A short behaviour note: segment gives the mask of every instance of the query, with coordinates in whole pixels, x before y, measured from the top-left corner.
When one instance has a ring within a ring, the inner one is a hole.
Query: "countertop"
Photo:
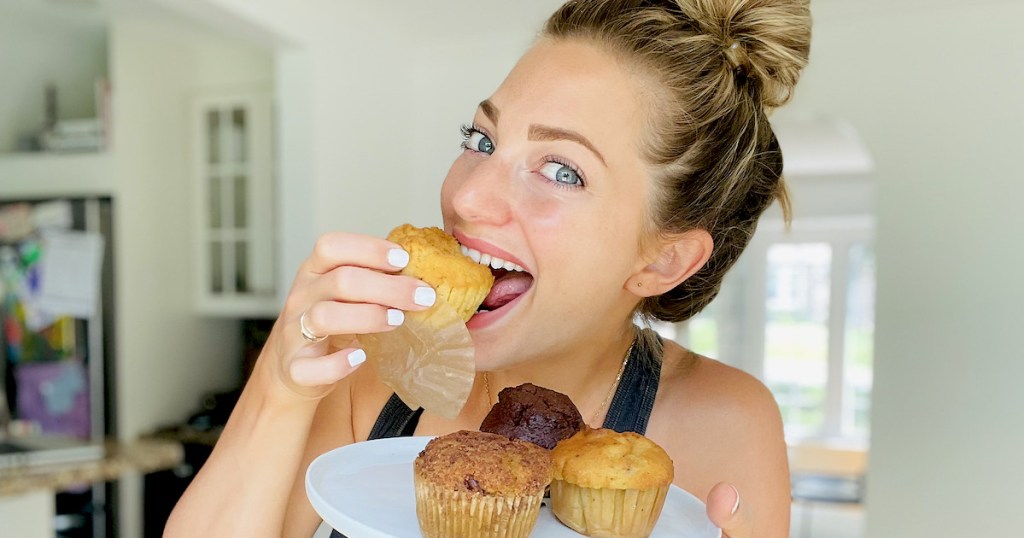
[[[118,478],[127,473],[138,473],[142,474],[172,468],[183,460],[184,452],[181,444],[170,439],[144,438],[131,442],[119,442],[113,441],[106,443],[104,457],[97,460],[68,464],[43,466],[39,465],[19,467],[0,471],[0,496],[18,495],[35,490],[44,489],[59,491],[75,485],[110,481]]]

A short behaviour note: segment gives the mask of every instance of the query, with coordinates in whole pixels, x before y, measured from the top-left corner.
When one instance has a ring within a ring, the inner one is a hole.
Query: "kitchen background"
[[[0,264],[4,277],[4,362],[0,420],[22,433],[35,429],[128,446],[156,434],[185,444],[185,461],[162,465],[126,465],[112,481],[15,490],[16,472],[0,466],[0,536],[156,536],[175,497],[204,458],[290,283],[292,274],[319,233],[337,229],[382,235],[398,222],[438,223],[438,186],[459,147],[458,127],[507,72],[558,0],[498,1],[198,0],[0,0]],[[1024,360],[1016,337],[1022,325],[1021,230],[1024,183],[1018,157],[1024,113],[1024,38],[1015,26],[1024,14],[1020,1],[816,0],[812,59],[792,103],[772,117],[784,149],[797,219],[789,232],[771,211],[719,299],[701,316],[686,325],[659,327],[665,334],[761,377],[774,391],[784,414],[794,467],[794,536],[870,538],[1001,535],[1024,524],[1015,504],[1024,474],[1024,430],[1014,427],[1024,412]],[[24,317],[35,306],[46,254],[71,261],[63,281],[82,302],[41,308],[42,321]],[[46,341],[52,354],[18,354],[23,345]],[[18,401],[32,390],[71,397]],[[29,382],[30,371],[54,371]]]

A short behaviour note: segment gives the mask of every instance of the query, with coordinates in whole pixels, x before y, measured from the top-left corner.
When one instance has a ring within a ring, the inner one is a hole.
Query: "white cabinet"
[[[226,94],[205,94],[194,99],[192,108],[193,134],[196,142],[192,158],[194,163],[194,189],[197,196],[196,234],[197,308],[202,314],[241,317],[262,317],[275,315],[278,309],[275,285],[275,262],[273,99],[269,92],[251,91]]]

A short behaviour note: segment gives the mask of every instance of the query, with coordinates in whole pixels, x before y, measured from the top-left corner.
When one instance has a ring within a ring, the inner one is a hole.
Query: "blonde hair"
[[[748,244],[761,214],[774,201],[779,200],[788,221],[791,207],[782,177],[782,154],[766,115],[788,101],[809,55],[811,19],[807,0],[569,0],[547,20],[542,36],[553,39],[584,40],[606,48],[628,68],[640,74],[652,99],[648,106],[648,134],[642,145],[645,160],[652,166],[655,195],[648,210],[650,223],[659,233],[669,235],[693,229],[705,229],[715,242],[709,262],[697,273],[666,294],[642,300],[637,309],[645,317],[675,322],[688,319],[704,308],[718,293],[724,275]]]

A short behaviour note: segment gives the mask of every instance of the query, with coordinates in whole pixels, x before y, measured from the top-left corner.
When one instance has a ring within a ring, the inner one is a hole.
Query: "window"
[[[658,328],[696,352],[738,366],[759,377],[775,394],[789,439],[836,438],[866,439],[868,435],[873,364],[875,263],[872,239],[873,224],[869,219],[839,218],[795,222],[789,232],[779,223],[763,223],[746,253],[724,282],[721,293],[706,310],[685,324]]]
[[[789,434],[802,437],[812,435],[821,429],[825,421],[829,366],[829,315],[832,250],[828,243],[815,242],[811,243],[778,243],[768,246],[766,258],[766,283],[763,368],[763,380],[773,392],[779,404]]]

